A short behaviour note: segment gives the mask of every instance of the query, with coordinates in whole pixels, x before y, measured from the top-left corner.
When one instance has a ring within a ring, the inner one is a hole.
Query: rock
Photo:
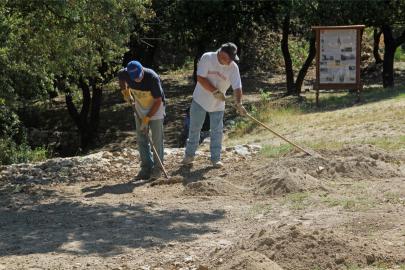
[[[346,169],[344,165],[343,164],[342,162],[341,164],[339,164],[336,168],[336,172],[341,173],[345,173],[346,171]]]
[[[270,247],[275,243],[275,240],[274,239],[269,237],[270,238],[266,238],[259,244],[262,245],[266,245]]]
[[[208,266],[204,265],[199,265],[197,269],[198,270],[209,270]]]
[[[265,228],[264,230],[263,228],[259,233],[258,237],[259,237],[263,236],[266,232]]]
[[[316,171],[318,174],[322,173],[325,169],[325,167],[321,166],[319,166]]]
[[[193,257],[192,256],[188,256],[184,258],[184,262],[187,263],[193,262]]]
[[[113,157],[113,154],[110,152],[107,151],[102,154],[102,158],[109,159]]]
[[[262,148],[262,146],[253,144],[249,144],[251,145],[246,145],[247,148],[252,152],[259,152]]]
[[[344,257],[336,256],[335,263],[338,264],[343,264],[345,262],[345,258]]]
[[[236,145],[234,148],[234,152],[239,155],[243,156],[247,156],[250,155],[250,151],[249,150],[246,146],[240,145]]]
[[[73,164],[72,160],[68,159],[64,159],[59,162],[59,166],[64,167],[69,167],[73,166]]]
[[[370,265],[374,263],[376,259],[374,255],[375,254],[369,254],[367,255],[366,256],[366,261],[368,265]]]

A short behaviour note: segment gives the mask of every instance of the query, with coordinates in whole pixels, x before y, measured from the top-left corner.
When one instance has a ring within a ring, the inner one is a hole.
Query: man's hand
[[[241,103],[236,103],[236,109],[239,114],[243,116],[247,114],[247,111]]]
[[[215,96],[214,97],[218,99],[218,100],[225,101],[226,99],[225,95],[219,90],[218,89],[214,91],[211,93]]]
[[[125,101],[129,103],[130,103],[131,93],[129,88],[127,88],[121,91],[121,92]]]
[[[150,120],[150,117],[146,116],[144,117],[143,117],[140,129],[143,133],[148,133],[149,124]]]

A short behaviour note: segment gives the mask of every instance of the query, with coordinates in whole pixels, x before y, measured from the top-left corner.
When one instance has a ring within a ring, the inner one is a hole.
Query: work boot
[[[134,180],[144,180],[149,179],[151,174],[151,170],[149,169],[141,169],[138,174],[134,177]]]
[[[192,156],[188,156],[186,155],[182,161],[181,163],[184,165],[191,165],[194,161],[194,157]]]
[[[150,174],[149,180],[155,180],[160,178],[162,174],[162,172],[160,168],[155,168],[151,171],[153,172]]]
[[[224,167],[224,164],[220,161],[212,161],[212,164],[214,168],[220,168]]]

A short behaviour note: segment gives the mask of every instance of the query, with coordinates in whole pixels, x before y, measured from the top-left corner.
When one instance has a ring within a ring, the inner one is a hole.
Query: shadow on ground
[[[143,185],[147,183],[146,179],[141,181],[135,182],[121,183],[113,185],[103,185],[105,186],[97,185],[93,186],[84,188],[82,190],[83,193],[88,193],[84,195],[84,197],[89,198],[102,196],[106,194],[117,194],[115,195],[121,194],[132,193],[135,188]]]
[[[210,212],[193,212],[183,209],[173,209],[167,210],[155,209],[153,205],[133,204],[107,205],[103,204],[91,205],[84,203],[63,200],[57,202],[16,209],[0,208],[0,256],[21,255],[55,252],[81,255],[88,254],[98,254],[104,256],[111,256],[121,253],[123,248],[145,248],[157,246],[163,246],[172,241],[184,242],[193,240],[199,235],[217,232],[209,227],[208,223],[224,218],[224,212],[217,210]]]

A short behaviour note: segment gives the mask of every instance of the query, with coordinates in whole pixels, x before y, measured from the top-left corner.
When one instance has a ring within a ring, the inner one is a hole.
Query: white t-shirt
[[[228,89],[232,85],[233,90],[240,89],[242,88],[238,65],[233,61],[228,65],[223,65],[219,63],[217,56],[217,52],[206,52],[201,58],[198,64],[197,75],[206,78],[219,90],[225,94]],[[223,111],[225,110],[225,102],[215,98],[211,92],[204,88],[201,84],[197,82],[193,95],[193,99],[208,112]]]

